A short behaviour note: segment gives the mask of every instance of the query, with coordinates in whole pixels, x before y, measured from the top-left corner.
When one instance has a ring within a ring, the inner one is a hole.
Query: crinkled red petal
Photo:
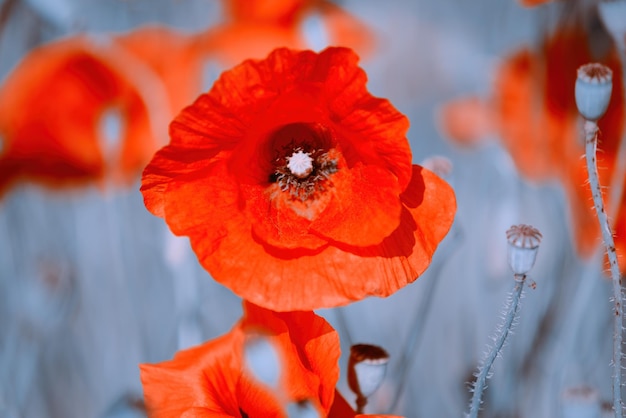
[[[244,318],[228,334],[193,348],[181,351],[172,360],[156,364],[144,364],[140,366],[146,406],[151,417],[166,418],[183,416],[198,417],[213,416],[236,417],[243,411],[249,416],[285,418],[283,401],[309,400],[319,405],[324,414],[330,410],[334,396],[334,387],[339,377],[338,362],[340,352],[339,339],[337,334],[324,319],[311,312],[274,313],[244,301]],[[279,388],[270,388],[257,380],[244,369],[243,354],[245,339],[261,333],[275,346],[282,362],[280,372],[283,377]]]
[[[359,247],[333,243],[317,250],[303,249],[288,250],[270,246],[253,237],[250,221],[241,210],[237,211],[238,197],[233,180],[225,178],[220,182],[203,183],[202,177],[208,173],[198,174],[195,182],[190,178],[174,182],[166,194],[165,217],[169,225],[176,234],[189,236],[194,250],[203,265],[215,279],[246,299],[261,306],[278,311],[307,310],[341,305],[370,296],[388,296],[403,286],[415,280],[427,267],[438,244],[450,228],[456,208],[454,194],[450,186],[429,171],[416,166],[411,182],[401,197],[403,205],[399,227],[378,245]]]

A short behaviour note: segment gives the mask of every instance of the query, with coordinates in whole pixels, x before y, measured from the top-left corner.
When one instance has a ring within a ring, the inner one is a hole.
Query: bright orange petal
[[[551,1],[552,0],[518,0],[520,4],[526,7],[533,7],[547,3]]]
[[[339,339],[337,334],[324,319],[311,312],[295,312],[278,314],[244,302],[244,319],[227,334],[194,348],[178,352],[173,360],[153,365],[141,365],[141,376],[147,408],[151,417],[240,417],[244,413],[252,417],[284,418],[284,402],[307,400],[319,406],[324,416],[330,410],[334,395],[334,387],[339,376],[338,363],[340,352]],[[243,353],[246,337],[261,334],[275,346],[282,362],[280,388],[270,388],[259,382],[244,368]]]
[[[284,368],[289,371],[283,383],[289,396],[292,400],[313,398],[320,403],[321,407],[326,414],[330,410],[335,394],[335,385],[339,377],[339,367],[340,345],[338,333],[330,326],[326,320],[312,312],[298,312],[278,313],[272,312],[249,303],[245,303],[246,318],[243,322],[244,329],[259,328],[277,336],[277,338],[270,337],[282,347],[286,347],[284,351]]]
[[[157,418],[167,418],[181,416],[190,409],[194,409],[198,412],[205,412],[217,415],[204,415],[230,417],[239,415],[239,403],[235,395],[240,373],[238,369],[242,364],[240,359],[244,335],[240,330],[233,330],[228,334],[197,347],[178,352],[173,360],[155,364],[144,364],[140,366],[142,383],[144,390],[144,398],[150,417]]]
[[[279,311],[310,309],[322,306],[335,306],[361,299],[369,295],[387,296],[416,279],[426,268],[438,243],[446,235],[454,216],[455,208],[453,192],[446,183],[428,171],[416,167],[412,181],[403,196],[404,207],[397,230],[378,245],[363,248],[330,245],[318,250],[281,250],[259,243],[251,234],[251,224],[244,214],[236,211],[237,197],[229,185],[219,189],[212,188],[217,182],[193,184],[187,178],[176,185],[182,191],[171,194],[172,208],[166,207],[165,215],[174,233],[190,236],[192,245],[201,262],[214,278],[241,296],[257,304]],[[197,178],[202,179],[205,173],[200,173]]]
[[[378,244],[398,227],[402,207],[399,196],[401,189],[392,173],[373,165],[369,167],[359,163],[352,168],[340,171],[333,176],[331,189],[329,193],[332,197],[325,211],[311,223],[311,230],[333,241],[350,245],[363,247]]]

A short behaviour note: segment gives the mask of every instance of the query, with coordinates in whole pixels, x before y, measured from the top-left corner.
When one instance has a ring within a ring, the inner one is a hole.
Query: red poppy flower
[[[303,24],[308,17],[318,15],[325,30],[330,44],[349,47],[364,55],[372,51],[376,39],[369,28],[345,10],[330,1],[321,0],[224,0],[225,22],[221,25],[214,27],[199,35],[198,39],[202,49],[228,68],[248,58],[262,58],[278,47],[287,47],[297,49],[308,48],[303,34]]]
[[[478,142],[477,136],[486,137],[489,132],[496,132],[509,151],[521,173],[527,178],[534,181],[557,179],[564,185],[570,201],[573,227],[577,248],[580,254],[587,257],[593,253],[600,242],[600,232],[597,220],[591,204],[591,192],[586,185],[587,173],[584,158],[584,140],[574,96],[574,86],[578,67],[592,61],[601,62],[613,69],[613,92],[607,112],[599,121],[601,136],[597,158],[600,169],[601,184],[609,186],[616,161],[618,146],[624,132],[624,101],[621,66],[616,51],[611,47],[602,57],[594,56],[588,41],[587,33],[579,27],[566,26],[546,39],[540,51],[536,53],[527,49],[519,51],[506,60],[500,68],[495,82],[494,95],[487,103],[478,99],[462,99],[444,107],[442,113],[442,127],[448,135],[466,144]],[[482,114],[465,131],[459,127],[467,120],[460,117],[470,109],[473,114]],[[626,235],[619,231],[616,240],[623,249]],[[617,218],[617,230],[622,231],[624,227],[619,223],[626,221],[620,214]]]
[[[405,136],[409,121],[385,100],[372,97],[365,89],[366,75],[357,65],[357,56],[346,48],[330,48],[319,54],[278,49],[263,61],[249,60],[222,75],[211,90],[182,112],[171,125],[171,143],[157,153],[143,174],[142,189],[148,210],[164,218],[175,234],[189,236],[197,257],[214,278],[244,298],[277,311],[304,310],[340,305],[372,295],[387,296],[416,279],[427,267],[439,241],[446,235],[455,214],[455,197],[450,187],[433,173],[411,163],[411,153]]]
[[[158,418],[189,416],[202,417],[285,417],[285,403],[310,402],[324,417],[329,414],[335,395],[335,385],[339,376],[338,362],[340,354],[339,336],[324,319],[310,312],[275,313],[244,301],[244,317],[229,333],[196,347],[177,353],[173,360],[151,365],[145,364],[140,366],[146,406],[150,416]],[[261,334],[275,347],[280,359],[280,370],[279,389],[273,388],[257,380],[244,366],[244,344],[251,334]]]
[[[552,0],[518,0],[520,3],[521,4],[526,7],[533,7],[538,6],[549,2]]]
[[[157,148],[166,142],[167,122],[186,104],[201,92],[201,57],[194,48],[192,38],[163,27],[146,27],[112,39],[77,36],[53,42],[33,49],[4,81],[0,89],[0,138],[4,141],[0,150],[0,194],[18,179],[31,180],[54,186],[109,180],[126,183],[135,180]],[[168,50],[168,60],[163,59],[162,50]]]

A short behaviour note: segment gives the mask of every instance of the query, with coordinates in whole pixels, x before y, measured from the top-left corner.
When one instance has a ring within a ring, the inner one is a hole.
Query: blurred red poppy
[[[212,57],[216,58],[223,66],[230,67],[248,58],[263,58],[277,47],[285,47],[297,49],[309,48],[304,35],[304,24],[308,18],[319,16],[320,30],[325,32],[327,40],[330,45],[351,47],[363,56],[374,50],[375,37],[369,27],[330,0],[222,0],[225,14],[224,23],[199,34],[198,39],[202,49]]]
[[[5,80],[0,89],[0,194],[8,189],[11,184],[21,179],[34,181],[55,187],[81,183],[111,181],[118,183],[129,183],[137,179],[141,171],[158,147],[166,143],[168,121],[186,104],[201,92],[202,65],[191,38],[164,27],[151,26],[111,38],[80,35],[45,44],[30,51]],[[163,51],[167,51],[168,57],[164,60]]]
[[[436,248],[449,229],[456,209],[453,190],[433,173],[412,164],[407,138],[408,120],[386,100],[375,98],[366,91],[366,75],[357,65],[357,56],[346,48],[330,48],[319,54],[278,49],[263,61],[249,60],[222,75],[211,91],[182,112],[171,125],[171,143],[157,153],[144,172],[141,189],[148,210],[164,218],[175,234],[189,236],[197,257],[214,278],[247,300],[276,311],[307,310],[344,304],[372,295],[387,296],[416,279],[427,267]]]
[[[155,364],[144,364],[140,366],[146,406],[150,416],[159,418],[187,416],[236,417],[285,417],[285,404],[306,402],[313,405],[323,417],[328,415],[335,396],[335,385],[339,376],[338,362],[340,354],[339,336],[324,319],[311,312],[274,313],[244,301],[244,317],[229,333],[196,347],[177,353],[173,360]],[[244,346],[250,335],[261,335],[275,347],[280,359],[280,380],[278,390],[260,382],[245,367]]]
[[[518,0],[520,3],[521,4],[526,7],[532,7],[544,4],[549,2],[552,0]]]
[[[621,65],[616,51],[610,44],[602,56],[593,55],[588,36],[582,26],[564,26],[545,40],[539,53],[524,49],[512,55],[502,64],[496,77],[493,96],[489,101],[473,98],[464,98],[447,104],[442,110],[442,127],[445,133],[462,144],[474,144],[494,133],[499,137],[511,155],[523,176],[536,182],[557,179],[563,184],[569,198],[572,218],[572,227],[578,252],[585,257],[591,256],[601,241],[598,223],[593,208],[590,188],[586,186],[587,172],[583,156],[585,152],[581,121],[574,99],[574,87],[578,67],[592,61],[601,62],[613,69],[613,92],[607,112],[599,121],[601,135],[597,157],[602,185],[611,186],[619,144],[624,132],[624,98]],[[626,236],[623,232],[626,220],[622,208],[617,218],[616,246],[626,255]],[[479,115],[470,121],[466,114]],[[622,199],[622,207],[626,205],[626,200]]]
[[[176,114],[202,93],[203,87],[204,56],[198,48],[194,35],[187,34],[163,25],[148,25],[114,37],[114,42],[119,45],[152,70],[163,84],[170,106],[172,117]]]

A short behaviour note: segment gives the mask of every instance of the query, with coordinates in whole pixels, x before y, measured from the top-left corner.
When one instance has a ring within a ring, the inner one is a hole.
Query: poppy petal
[[[340,354],[339,336],[326,321],[312,312],[299,312],[277,313],[244,302],[244,317],[228,334],[193,348],[178,352],[173,360],[151,365],[140,365],[145,400],[150,416],[159,417],[187,416],[194,417],[224,417],[257,416],[284,418],[284,403],[305,400],[319,406],[320,413],[326,416],[334,400],[334,387],[339,376],[338,362]],[[282,377],[279,388],[271,388],[260,382],[246,369],[243,358],[244,346],[248,338],[255,338],[260,335],[268,340],[276,349],[282,361],[280,373]]]

